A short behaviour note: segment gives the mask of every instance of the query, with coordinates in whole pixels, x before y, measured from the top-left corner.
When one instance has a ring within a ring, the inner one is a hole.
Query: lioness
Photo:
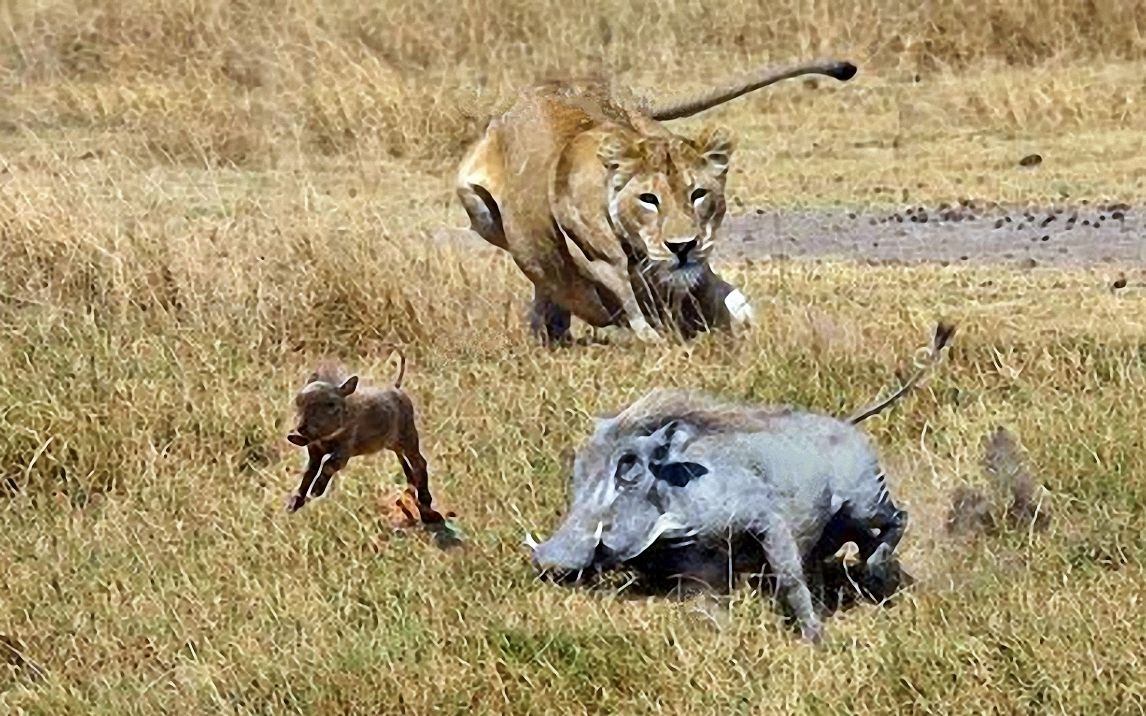
[[[482,138],[468,149],[457,172],[456,191],[475,231],[487,241],[507,251],[535,287],[530,319],[532,332],[549,342],[566,340],[571,314],[596,327],[625,324],[643,340],[658,342],[662,337],[649,321],[659,322],[656,306],[671,303],[671,294],[696,290],[720,297],[719,315],[705,316],[709,323],[740,325],[752,313],[743,296],[707,268],[725,210],[725,182],[734,142],[729,130],[709,127],[692,140],[669,131],[660,121],[691,116],[766,85],[805,74],[823,74],[844,82],[854,76],[857,67],[846,61],[823,61],[755,72],[742,80],[696,96],[643,106],[613,96],[605,79],[542,82],[526,89],[509,109],[489,122]]]

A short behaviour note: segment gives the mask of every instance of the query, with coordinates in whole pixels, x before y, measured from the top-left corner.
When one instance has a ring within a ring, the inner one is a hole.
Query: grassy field
[[[735,212],[759,207],[900,205],[972,197],[1019,202],[1146,199],[1146,6],[1141,2],[914,3],[730,2],[720,9],[688,0],[654,6],[489,0],[383,2],[218,0],[0,0],[0,329],[0,712],[38,714],[473,713],[1142,713],[1146,708],[1145,497],[1146,296],[1139,271],[1125,291],[1107,290],[1119,267],[1060,270],[870,267],[808,261],[721,265],[755,302],[763,329],[742,340],[710,334],[686,346],[644,347],[618,334],[609,345],[547,351],[532,344],[521,321],[529,286],[505,255],[431,242],[435,230],[465,225],[451,192],[453,162],[485,118],[524,81],[555,70],[608,72],[635,88],[691,88],[753,65],[832,53],[860,64],[853,82],[781,85],[685,123],[681,132],[720,120],[741,137],[729,186]],[[895,383],[939,317],[960,326],[948,361],[920,392],[871,426],[912,522],[901,548],[905,567],[919,580],[888,607],[863,606],[829,619],[824,648],[807,649],[785,632],[770,602],[746,590],[683,602],[546,586],[533,580],[521,531],[551,532],[564,508],[569,453],[598,414],[616,409],[655,386],[701,387],[735,398],[790,402],[843,414]],[[400,491],[400,469],[390,454],[353,461],[331,499],[285,514],[302,459],[286,441],[291,395],[321,355],[336,355],[374,384],[392,380],[389,340],[402,342],[436,496],[467,534],[464,549],[440,551],[426,533],[391,531],[383,509]],[[1051,528],[958,539],[944,534],[943,517],[955,487],[989,485],[980,465],[984,438],[998,424],[1010,428],[1051,496]],[[1015,167],[1031,151],[1045,156],[1037,172]]]

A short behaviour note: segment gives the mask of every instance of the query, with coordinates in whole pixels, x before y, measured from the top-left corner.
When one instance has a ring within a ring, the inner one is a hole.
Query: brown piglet
[[[432,497],[428,484],[427,463],[420,450],[413,403],[401,387],[406,361],[401,349],[396,349],[400,359],[399,371],[393,387],[377,388],[360,386],[358,375],[348,375],[336,365],[325,362],[315,370],[295,396],[296,426],[287,436],[288,442],[308,450],[308,461],[298,488],[288,501],[287,510],[292,513],[301,509],[309,499],[323,497],[334,475],[344,468],[352,457],[368,455],[386,449],[397,455],[423,523],[440,523],[444,517],[431,507]]]

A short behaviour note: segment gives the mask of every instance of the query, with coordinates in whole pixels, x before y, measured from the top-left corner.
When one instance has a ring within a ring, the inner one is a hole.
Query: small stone
[[[1019,165],[1023,167],[1028,167],[1040,165],[1042,161],[1041,155],[1035,153],[1024,156],[1019,162]]]

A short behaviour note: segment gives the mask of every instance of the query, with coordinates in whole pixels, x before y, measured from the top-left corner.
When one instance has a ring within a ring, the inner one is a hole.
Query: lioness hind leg
[[[505,237],[503,223],[498,205],[486,188],[478,184],[465,183],[457,185],[456,192],[470,220],[472,229],[488,242],[504,250],[508,250],[508,244]]]
[[[549,345],[567,343],[570,339],[571,312],[565,309],[551,299],[546,292],[535,286],[533,298],[530,306],[529,317],[530,330],[533,335]]]
[[[494,197],[498,194],[502,176],[500,156],[500,134],[497,128],[497,122],[492,122],[486,129],[481,139],[469,147],[459,164],[455,180],[455,191],[470,220],[472,229],[488,242],[504,250],[508,250],[500,207]]]

